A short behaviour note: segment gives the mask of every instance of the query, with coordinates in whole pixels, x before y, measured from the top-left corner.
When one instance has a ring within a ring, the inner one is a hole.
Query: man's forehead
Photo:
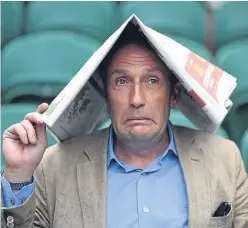
[[[155,52],[145,46],[137,44],[127,44],[119,49],[113,56],[111,63],[112,66],[117,64],[120,65],[124,64],[123,65],[127,64],[131,65],[135,65],[137,64],[150,69],[147,70],[154,70],[152,71],[159,70],[159,71],[164,70],[165,66],[165,65]]]
[[[149,73],[156,72],[160,72],[164,74],[165,72],[165,68],[160,65],[155,65],[157,66],[150,66],[152,67],[147,66],[142,69],[145,72]],[[125,68],[125,66],[121,66],[123,67],[114,67],[112,68],[110,73],[111,75],[114,74],[126,74],[130,73],[130,72],[129,68]]]

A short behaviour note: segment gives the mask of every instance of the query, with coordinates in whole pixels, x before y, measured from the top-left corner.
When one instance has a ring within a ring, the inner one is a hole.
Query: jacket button
[[[13,223],[7,222],[7,227],[12,228],[14,227],[14,223],[12,222]]]
[[[7,218],[7,222],[12,223],[14,222],[14,220],[13,216],[8,216]]]
[[[11,199],[10,202],[12,205],[15,205],[15,200],[13,199]]]

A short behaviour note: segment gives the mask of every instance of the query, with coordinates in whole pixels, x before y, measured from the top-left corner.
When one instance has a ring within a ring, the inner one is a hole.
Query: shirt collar
[[[172,125],[170,121],[169,121],[167,126],[169,137],[169,142],[168,146],[163,154],[160,155],[160,160],[171,150],[177,157],[178,155],[174,141],[174,136],[172,130]],[[109,133],[108,148],[108,156],[107,165],[109,166],[111,161],[114,160],[118,163],[120,163],[120,162],[115,155],[113,149],[113,129],[111,124]]]

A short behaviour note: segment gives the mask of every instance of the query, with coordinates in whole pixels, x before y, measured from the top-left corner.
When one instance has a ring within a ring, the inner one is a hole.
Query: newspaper
[[[103,92],[104,90],[98,71],[98,67],[121,35],[129,23],[133,23],[139,32],[143,33],[149,43],[161,59],[174,73],[183,86],[180,96],[179,108],[184,115],[197,127],[208,132],[216,132],[223,121],[226,115],[232,106],[232,102],[229,98],[236,86],[236,78],[225,72],[194,53],[170,38],[144,25],[136,15],[132,15],[124,22],[120,28],[109,37],[106,41],[92,56],[59,94],[50,105],[48,109],[43,115],[44,120],[48,129],[58,141],[63,141],[82,134],[87,134],[93,131],[97,125],[108,117],[107,108]]]

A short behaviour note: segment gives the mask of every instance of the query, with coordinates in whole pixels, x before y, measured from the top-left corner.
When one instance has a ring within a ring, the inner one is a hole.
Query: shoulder
[[[231,140],[227,139],[215,134],[189,128],[186,127],[174,126],[174,130],[176,133],[176,135],[181,136],[179,137],[184,138],[190,140],[190,139],[194,141],[194,143],[198,144],[200,147],[200,145],[208,148],[212,148],[221,149],[222,152],[225,148],[226,149],[229,151],[236,150],[238,149],[235,143]]]
[[[188,128],[184,127],[174,127],[174,128],[176,132],[180,132],[181,133],[176,135],[179,135],[187,140],[191,140],[192,145],[204,151],[204,157],[210,162],[216,160],[214,161],[220,162],[225,164],[225,166],[236,165],[234,164],[238,161],[236,160],[241,160],[240,152],[237,146],[234,142],[230,140],[214,134]]]
[[[42,160],[43,166],[55,167],[67,164],[68,165],[76,165],[85,161],[89,161],[89,156],[84,152],[90,150],[90,156],[95,157],[99,155],[100,148],[107,146],[108,132],[108,128],[103,130],[99,131],[86,135],[82,135],[71,139],[64,142],[58,143],[50,147],[46,150]]]

